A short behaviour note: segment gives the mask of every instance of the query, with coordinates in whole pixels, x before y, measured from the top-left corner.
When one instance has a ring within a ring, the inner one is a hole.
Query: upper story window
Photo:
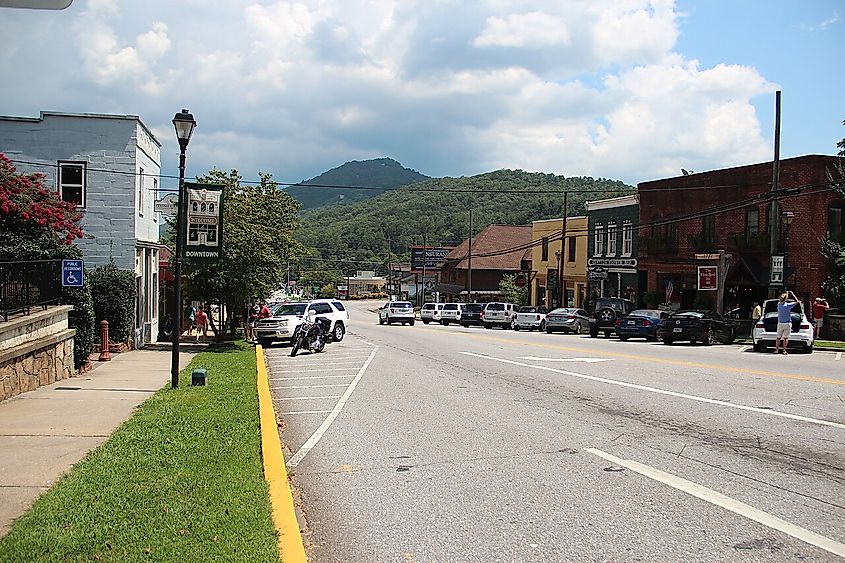
[[[548,237],[543,237],[542,239],[541,254],[542,252],[541,261],[548,261],[549,257],[549,241]]]
[[[145,184],[145,179],[144,168],[139,168],[138,179],[138,212],[140,216],[144,216]]]
[[[66,162],[58,161],[58,173],[57,190],[61,199],[67,202],[74,203],[78,206],[84,208],[86,204],[86,163],[82,162]]]
[[[153,182],[153,198],[154,200],[158,198],[158,179],[154,177]],[[157,213],[153,212],[153,222],[157,222],[158,218]]]
[[[623,225],[622,234],[622,256],[631,256],[633,251],[633,230],[632,225],[630,221],[626,221]]]
[[[602,256],[604,253],[604,228],[600,225],[596,225],[594,235],[594,256]]]
[[[759,233],[759,209],[751,209],[746,211],[746,223],[745,230],[746,238],[756,237]]]
[[[567,255],[568,262],[576,262],[577,238],[578,237],[572,236],[568,238],[568,257]]]
[[[606,256],[615,256],[617,251],[617,231],[616,224],[608,224],[607,249]]]
[[[705,242],[715,242],[716,238],[715,225],[715,214],[710,214],[703,218],[702,232],[702,236]]]
[[[843,209],[845,207],[841,201],[831,203],[828,209],[828,229],[831,239],[841,242],[845,242],[845,232],[843,229]]]

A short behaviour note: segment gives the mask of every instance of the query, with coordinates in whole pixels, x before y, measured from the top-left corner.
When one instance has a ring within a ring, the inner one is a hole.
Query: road
[[[837,353],[779,356],[755,353],[739,345],[674,345],[577,336],[432,325],[378,326],[372,303],[349,302],[353,325],[343,342],[330,344],[322,354],[288,357],[289,347],[275,346],[267,352],[269,372],[293,484],[300,501],[310,559],[317,562],[568,561],[841,561],[845,556],[845,364]]]

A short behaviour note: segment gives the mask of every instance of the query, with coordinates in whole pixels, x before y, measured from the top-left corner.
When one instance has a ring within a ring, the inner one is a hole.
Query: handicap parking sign
[[[84,269],[84,265],[83,260],[76,260],[64,259],[62,262],[62,287],[83,287]]]

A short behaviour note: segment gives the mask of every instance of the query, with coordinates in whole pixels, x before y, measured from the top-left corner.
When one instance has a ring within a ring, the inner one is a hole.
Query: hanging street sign
[[[185,182],[185,196],[188,202],[185,206],[186,226],[184,230],[183,258],[190,260],[219,260],[222,254],[223,232],[223,185],[189,183]]]
[[[636,258],[588,258],[588,267],[595,267],[597,266],[607,268],[635,268],[638,263]]]
[[[166,195],[161,199],[154,202],[154,211],[162,214],[168,217],[176,217],[178,206],[178,195],[172,193]]]
[[[698,266],[698,290],[718,290],[718,266]]]
[[[770,261],[770,278],[769,282],[771,286],[782,286],[784,282],[784,265],[785,259],[784,255],[772,255]]]

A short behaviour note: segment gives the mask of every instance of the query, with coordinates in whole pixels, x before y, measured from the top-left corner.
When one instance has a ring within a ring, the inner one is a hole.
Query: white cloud
[[[487,25],[481,34],[474,40],[473,45],[480,47],[491,46],[514,47],[538,47],[558,45],[568,45],[572,42],[564,22],[558,18],[542,12],[530,12],[525,14],[513,14],[504,18],[496,16],[492,16],[487,19]]]

